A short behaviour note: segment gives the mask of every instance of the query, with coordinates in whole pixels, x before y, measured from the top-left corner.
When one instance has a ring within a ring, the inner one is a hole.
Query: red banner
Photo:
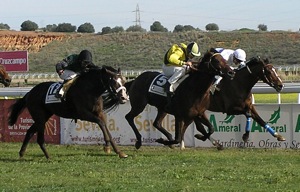
[[[13,72],[26,72],[29,70],[28,63],[28,55],[27,51],[12,51],[8,52],[0,52],[0,64],[4,66],[6,70],[6,71]]]
[[[15,124],[11,126],[8,125],[8,119],[9,107],[16,101],[14,100],[0,100],[0,141],[3,142],[23,142],[23,140],[27,131],[34,122],[26,108],[20,115],[17,120],[16,124]],[[56,116],[52,116],[48,121],[46,124],[45,133],[45,142],[47,143],[60,144],[60,118]],[[32,137],[31,142],[36,142],[36,133],[33,138]]]

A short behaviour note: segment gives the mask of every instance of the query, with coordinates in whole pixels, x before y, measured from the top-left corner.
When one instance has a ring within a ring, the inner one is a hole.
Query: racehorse
[[[273,136],[279,141],[285,141],[285,138],[273,130],[259,115],[254,106],[252,102],[252,95],[251,91],[255,84],[260,80],[272,87],[279,93],[283,88],[283,84],[274,67],[269,61],[268,59],[264,59],[264,60],[259,57],[254,57],[247,62],[245,67],[237,70],[235,76],[233,80],[226,77],[221,81],[219,86],[220,90],[215,92],[210,98],[210,104],[208,110],[215,112],[220,112],[225,113],[228,115],[245,115],[247,120],[246,123],[245,132],[242,138],[244,142],[247,142],[249,138],[251,118],[257,122],[261,127],[263,127]],[[202,124],[199,121],[195,122],[198,131],[199,131],[204,135],[196,134],[195,137],[204,141],[209,137]],[[206,126],[211,126],[211,124],[206,124]]]
[[[0,83],[1,83],[6,87],[10,86],[11,80],[11,79],[8,74],[4,66],[0,65]]]
[[[128,99],[125,87],[124,86],[125,80],[121,73],[120,69],[116,70],[113,68],[108,66],[104,66],[101,68],[93,68],[79,76],[66,94],[66,99],[67,100],[55,103],[45,103],[45,99],[47,95],[48,90],[51,90],[51,86],[58,83],[52,82],[44,82],[39,84],[34,87],[22,98],[18,100],[11,107],[9,118],[9,124],[12,125],[16,123],[18,117],[23,109],[27,108],[34,121],[33,125],[28,129],[19,153],[20,157],[23,157],[28,143],[34,134],[37,132],[37,142],[48,160],[49,155],[45,147],[44,134],[45,125],[48,119],[54,114],[61,117],[78,120],[76,119],[97,123],[103,132],[105,143],[105,152],[109,152],[110,148],[109,144],[111,144],[114,150],[122,159],[128,156],[125,153],[119,150],[112,137],[106,125],[104,117],[104,112],[115,109],[119,104],[125,103]]]
[[[178,86],[172,99],[173,107],[170,112],[171,114],[175,115],[176,127],[182,126],[184,121],[187,125],[192,121],[194,116],[202,115],[206,108],[206,103],[201,101],[207,100],[207,95],[203,94],[210,86],[214,79],[214,75],[219,74],[223,76],[227,75],[232,78],[234,75],[233,70],[228,66],[226,62],[220,54],[209,51],[207,51],[199,63],[194,67],[197,69],[190,73],[188,77]],[[152,82],[161,73],[150,71],[146,71],[137,77],[135,80],[125,83],[125,87],[127,88],[130,100],[131,108],[130,112],[125,117],[135,134],[137,140],[135,144],[136,149],[138,149],[142,146],[141,136],[134,122],[134,118],[140,114],[148,104],[156,107],[158,111],[155,119],[153,123],[153,126],[163,133],[171,142],[173,136],[162,127],[162,121],[166,115],[165,106],[167,102],[167,97],[148,92]],[[160,78],[160,85],[163,86],[167,79],[165,78]],[[177,138],[178,141],[181,141],[181,138]],[[159,138],[156,142],[160,142]],[[176,108],[179,104],[181,105]]]

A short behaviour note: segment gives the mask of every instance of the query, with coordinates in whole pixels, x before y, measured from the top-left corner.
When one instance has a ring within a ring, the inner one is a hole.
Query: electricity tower
[[[137,3],[136,10],[132,12],[135,12],[136,16],[136,18],[135,22],[136,26],[141,26],[140,15],[139,5]]]

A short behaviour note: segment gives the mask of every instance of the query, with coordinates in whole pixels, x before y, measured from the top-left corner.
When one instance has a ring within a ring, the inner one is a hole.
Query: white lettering
[[[27,62],[27,59],[25,58],[20,58],[10,59],[6,59],[0,58],[0,64],[4,65],[17,64],[21,64],[19,65],[24,64],[28,63]]]

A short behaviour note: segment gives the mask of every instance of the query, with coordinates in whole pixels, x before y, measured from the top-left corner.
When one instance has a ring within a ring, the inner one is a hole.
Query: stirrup
[[[213,96],[215,92],[216,91],[220,91],[220,88],[216,86],[218,85],[216,84],[215,84],[210,87],[210,91],[212,94]]]

